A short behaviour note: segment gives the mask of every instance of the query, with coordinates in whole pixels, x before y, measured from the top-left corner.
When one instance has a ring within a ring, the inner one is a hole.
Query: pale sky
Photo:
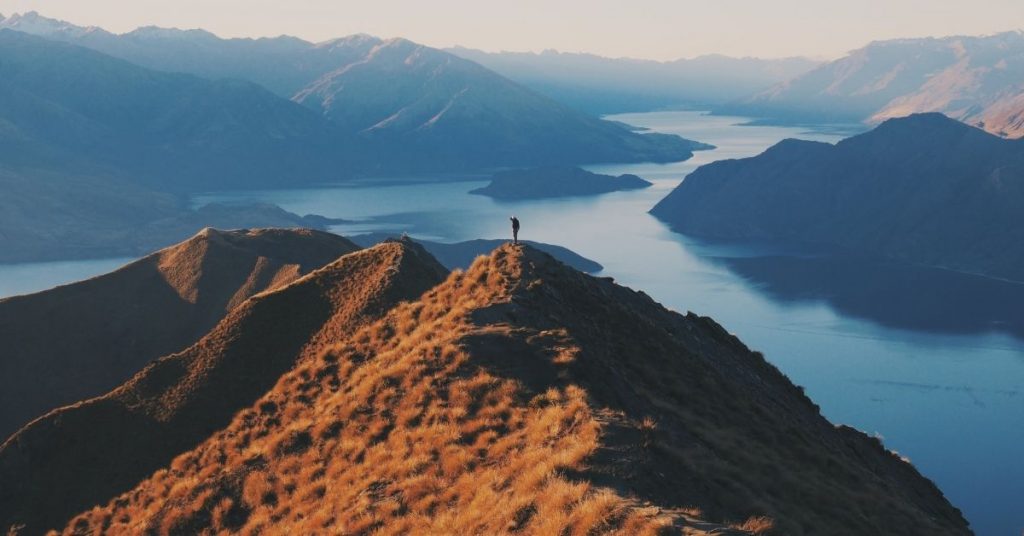
[[[778,57],[797,55],[833,58],[873,40],[903,37],[989,34],[1002,31],[1024,29],[1024,0],[493,0],[287,0],[0,0],[0,12],[4,15],[32,10],[81,25],[95,25],[120,33],[145,25],[185,28],[204,28],[224,37],[252,37],[288,34],[315,41],[362,32],[382,37],[403,37],[434,47],[460,45],[487,50],[539,51],[545,49],[664,60],[714,53],[736,56]]]

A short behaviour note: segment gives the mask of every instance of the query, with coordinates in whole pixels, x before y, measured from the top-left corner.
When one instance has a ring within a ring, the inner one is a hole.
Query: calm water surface
[[[135,259],[131,258],[111,258],[104,259],[7,264],[0,264],[0,298],[16,295],[26,294],[48,289],[54,286],[90,278],[99,275],[112,271]]]
[[[796,383],[804,386],[829,419],[881,436],[888,447],[907,457],[962,510],[980,535],[1020,535],[1024,524],[1024,287],[951,273],[850,260],[837,263],[767,247],[709,245],[671,232],[646,212],[698,165],[717,160],[755,155],[785,137],[834,142],[842,136],[785,127],[738,126],[745,119],[703,115],[697,112],[659,112],[613,116],[617,120],[717,145],[682,163],[589,166],[594,172],[635,173],[655,183],[651,188],[596,197],[504,203],[466,193],[485,182],[465,178],[444,182],[400,178],[386,185],[369,182],[327,188],[204,195],[194,200],[198,206],[209,202],[268,201],[300,214],[313,213],[355,221],[332,229],[342,235],[375,230],[405,231],[416,237],[445,241],[508,237],[508,216],[519,216],[524,238],[564,245],[605,265],[605,275],[646,292],[670,308],[711,316],[753,348],[761,351]],[[0,292],[7,291],[8,268],[0,267]]]

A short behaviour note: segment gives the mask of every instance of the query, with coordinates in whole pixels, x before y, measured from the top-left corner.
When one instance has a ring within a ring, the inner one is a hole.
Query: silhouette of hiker
[[[520,223],[516,216],[512,216],[510,219],[512,223],[512,228],[514,244],[518,244],[518,234],[520,227]]]

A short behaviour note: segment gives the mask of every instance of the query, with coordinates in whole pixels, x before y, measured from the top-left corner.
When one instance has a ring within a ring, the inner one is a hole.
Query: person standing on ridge
[[[520,223],[516,216],[513,215],[510,219],[512,223],[513,240],[514,244],[518,244],[518,234],[520,227]]]

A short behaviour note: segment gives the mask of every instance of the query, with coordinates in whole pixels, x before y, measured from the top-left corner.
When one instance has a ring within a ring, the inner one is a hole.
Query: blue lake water
[[[504,203],[466,193],[486,182],[453,176],[444,181],[399,177],[387,182],[371,181],[312,189],[209,194],[195,198],[195,203],[266,201],[300,214],[312,213],[354,221],[332,229],[341,234],[386,230],[438,241],[509,237],[508,218],[515,213],[522,222],[521,238],[564,245],[605,265],[604,275],[645,292],[670,308],[711,316],[775,364],[816,401],[829,419],[881,436],[887,446],[910,459],[922,473],[933,479],[982,535],[1020,534],[1024,526],[1024,305],[1024,286],[947,272],[847,259],[837,262],[765,246],[706,244],[672,232],[646,212],[697,166],[714,160],[752,156],[788,136],[834,143],[841,135],[789,127],[739,126],[746,119],[689,112],[657,112],[613,116],[617,120],[717,145],[680,164],[589,165],[590,170],[608,173],[635,173],[655,183],[648,189],[593,197]],[[0,266],[0,294],[7,290],[8,267]],[[56,272],[51,285],[77,279],[66,272]]]
[[[133,260],[132,258],[110,258],[102,259],[6,264],[0,264],[0,298],[16,295],[27,294],[51,288],[58,285],[86,279],[112,271]]]

